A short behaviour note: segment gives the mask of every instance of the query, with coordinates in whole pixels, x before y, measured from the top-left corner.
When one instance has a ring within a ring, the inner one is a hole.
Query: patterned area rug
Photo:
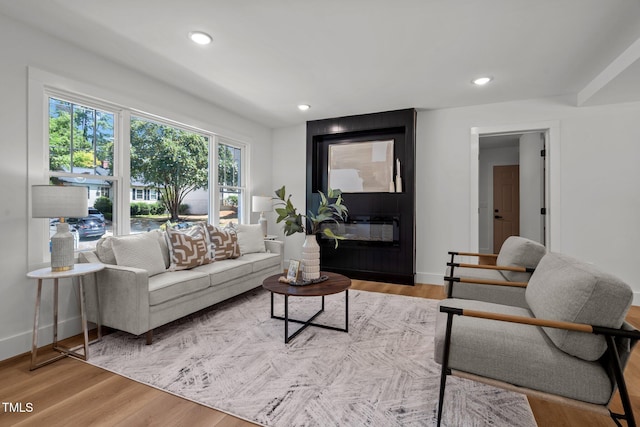
[[[146,347],[144,338],[118,332],[106,336],[102,342],[92,345],[89,363],[202,404],[266,426],[404,426],[435,426],[440,370],[440,366],[433,361],[433,337],[436,300],[351,290],[349,294],[349,333],[310,327],[285,345],[283,321],[270,318],[269,292],[258,289],[207,310],[154,330],[154,344]],[[536,426],[525,396],[449,376],[444,411],[444,426]],[[344,328],[344,293],[326,297],[325,311],[314,321]],[[290,317],[305,320],[319,309],[320,298],[290,298]],[[282,315],[284,299],[276,294],[276,314]],[[290,334],[300,326],[293,324]]]

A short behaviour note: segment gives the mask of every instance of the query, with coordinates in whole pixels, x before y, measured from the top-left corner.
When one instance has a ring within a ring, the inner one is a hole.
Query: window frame
[[[32,67],[28,67],[27,116],[28,140],[28,222],[28,261],[30,268],[44,266],[49,262],[50,256],[46,242],[49,235],[49,223],[32,217],[31,185],[48,185],[50,176],[49,163],[49,96],[84,106],[114,113],[114,163],[111,176],[99,177],[104,180],[113,181],[114,218],[113,235],[130,235],[130,130],[131,116],[135,116],[200,134],[209,139],[209,168],[215,172],[209,172],[209,223],[218,224],[219,218],[219,209],[217,198],[219,191],[217,180],[218,160],[217,152],[219,142],[241,149],[241,185],[243,209],[238,218],[239,222],[245,223],[249,220],[248,197],[247,191],[249,179],[248,156],[249,143],[238,141],[245,138],[231,138],[184,122],[197,121],[187,117],[178,121],[125,105],[137,103],[128,99],[124,102],[117,102],[123,97],[95,86],[70,79]],[[59,172],[60,176],[70,176],[74,177],[78,175]],[[117,100],[112,102],[105,99]]]
[[[214,179],[215,199],[218,199],[222,187],[240,191],[241,195],[239,199],[239,203],[238,222],[242,224],[248,223],[250,212],[248,203],[249,199],[247,192],[247,187],[248,179],[247,175],[248,165],[247,144],[226,137],[216,136],[214,149],[215,161],[215,173]],[[218,150],[220,145],[226,145],[240,150],[240,186],[236,186],[222,185],[217,181],[219,164]],[[216,206],[211,206],[215,214],[213,220],[213,224],[218,225],[220,222],[219,214],[221,210],[216,201]],[[213,174],[210,174],[210,181]],[[210,204],[213,202],[210,199]]]

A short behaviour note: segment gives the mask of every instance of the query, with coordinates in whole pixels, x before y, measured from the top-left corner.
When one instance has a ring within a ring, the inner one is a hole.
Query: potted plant
[[[348,213],[348,208],[343,204],[342,191],[329,188],[326,195],[320,191],[320,203],[316,212],[309,211],[306,215],[299,213],[291,201],[291,195],[287,195],[285,185],[275,191],[278,202],[275,210],[278,215],[277,223],[284,222],[285,235],[289,236],[299,232],[306,234],[302,252],[303,272],[303,280],[311,280],[319,278],[319,246],[315,236],[320,233],[333,240],[337,249],[339,240],[344,240],[344,237],[334,233],[329,227],[322,225],[328,222],[339,223],[340,220],[346,220]]]

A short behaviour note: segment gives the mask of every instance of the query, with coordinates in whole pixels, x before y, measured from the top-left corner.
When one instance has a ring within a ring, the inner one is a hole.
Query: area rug
[[[284,343],[284,321],[270,318],[270,293],[258,289],[155,330],[153,346],[146,346],[144,338],[118,332],[105,336],[102,341],[91,346],[89,363],[127,377],[213,408],[265,426],[283,427],[298,426],[436,426],[440,366],[433,361],[433,336],[437,301],[421,298],[351,290],[349,294],[349,333],[309,327],[288,344]],[[536,426],[525,396],[454,377],[448,377],[443,426]],[[325,311],[314,321],[344,328],[344,293],[326,297]],[[321,298],[290,298],[290,317],[304,320],[319,309]],[[276,314],[283,314],[283,297],[276,295]],[[290,334],[300,326],[293,324]]]

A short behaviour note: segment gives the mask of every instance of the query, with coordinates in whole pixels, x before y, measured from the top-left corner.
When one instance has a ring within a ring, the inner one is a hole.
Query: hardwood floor
[[[24,354],[0,363],[0,426],[64,426],[68,425],[105,426],[189,426],[240,427],[255,425],[248,422],[125,378],[72,358],[66,358],[34,371],[29,371],[30,355]],[[528,398],[539,427],[569,427],[576,426],[611,427],[615,423],[608,417],[537,399]],[[352,289],[389,293],[436,299],[444,298],[442,287],[430,285],[405,286],[353,280]],[[640,419],[640,351],[637,346],[625,371],[625,376],[636,416]],[[636,326],[640,326],[640,307],[632,307],[627,319]],[[612,406],[613,411],[622,411],[617,397]],[[53,353],[50,348],[43,348],[39,358]],[[81,338],[75,337],[66,344],[72,344]],[[13,404],[10,412],[8,404]]]

